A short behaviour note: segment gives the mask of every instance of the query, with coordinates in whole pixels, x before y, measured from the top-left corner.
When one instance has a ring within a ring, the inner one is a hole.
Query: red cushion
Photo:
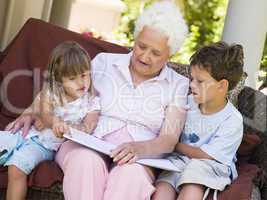
[[[37,166],[28,177],[28,186],[31,186],[45,188],[49,187],[56,183],[61,182],[62,182],[63,178],[63,173],[57,164],[53,161],[44,161]],[[8,187],[7,186],[7,167],[0,167],[0,189]]]
[[[4,129],[8,123],[14,120],[16,118],[3,115],[0,111],[0,130],[4,130]]]
[[[222,192],[219,192],[218,196],[218,200],[246,200],[251,199],[252,190],[253,186],[253,180],[257,175],[259,171],[259,169],[256,165],[250,164],[243,164],[238,167],[238,173],[239,175],[237,179],[229,186]],[[208,200],[212,200],[213,195],[212,192],[209,196]]]
[[[63,173],[59,166],[53,161],[44,161],[37,166],[30,175],[28,180],[28,184],[29,186],[44,187],[49,187],[55,183],[60,182],[62,182],[63,178]]]
[[[237,152],[238,162],[241,163],[248,162],[252,154],[255,149],[261,142],[261,140],[259,136],[255,134],[251,133],[245,133],[243,137],[242,142]]]
[[[0,167],[0,189],[8,187],[7,186],[7,168],[5,167]]]

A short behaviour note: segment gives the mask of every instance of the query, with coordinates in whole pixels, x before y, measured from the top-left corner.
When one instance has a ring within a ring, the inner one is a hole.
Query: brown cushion
[[[62,171],[57,164],[53,161],[44,161],[38,165],[32,172],[28,177],[28,186],[33,187],[47,188],[52,186],[54,184],[59,182],[61,183],[63,179],[63,173]],[[7,167],[0,167],[0,189],[2,188],[6,188],[7,186]]]
[[[61,183],[63,179],[63,173],[59,166],[58,166],[56,162],[52,161],[44,161],[38,165],[32,172],[29,177],[28,181],[28,185],[31,186],[45,188],[45,187],[49,187],[58,182],[60,182]]]
[[[15,118],[3,115],[0,111],[0,130],[4,130],[5,126],[10,122],[14,120]]]
[[[249,133],[244,133],[244,135],[240,146],[237,152],[237,156],[238,160],[239,163],[248,162],[251,156],[255,150],[257,146],[261,143],[261,139],[260,138],[257,134]]]
[[[0,52],[0,64],[1,62],[2,61],[4,57],[4,53],[2,52]]]
[[[7,186],[7,168],[5,167],[1,167],[0,165],[0,189],[8,187]]]
[[[255,165],[251,164],[242,164],[242,165],[238,167],[238,172],[239,176],[238,177],[231,185],[226,187],[226,188],[223,192],[219,192],[218,196],[218,200],[241,200],[243,199],[250,200],[253,186],[253,181],[259,172],[259,168]],[[208,200],[212,200],[213,194],[209,194]]]
[[[11,73],[20,70],[27,73],[36,73],[37,76],[41,76],[42,72],[45,68],[50,53],[53,48],[60,43],[67,40],[72,40],[81,44],[88,52],[92,59],[98,52],[110,52],[127,53],[129,49],[114,44],[92,38],[89,39],[84,37],[80,34],[70,31],[36,19],[30,19],[25,24],[10,46],[9,45],[8,53],[4,58],[0,65],[0,73],[3,77],[7,77]],[[23,109],[30,105],[33,99],[33,82],[34,80],[32,76],[22,75],[13,77],[7,86],[7,98],[11,105]],[[1,110],[3,115],[15,117],[19,114],[13,109],[7,106],[7,101],[4,101]],[[42,80],[37,80],[38,85],[42,83]],[[41,88],[37,88],[38,91]]]

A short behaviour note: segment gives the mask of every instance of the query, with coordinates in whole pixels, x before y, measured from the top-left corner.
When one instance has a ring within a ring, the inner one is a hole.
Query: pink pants
[[[127,164],[119,166],[115,165],[110,171],[109,166],[111,161],[110,158],[80,145],[71,141],[64,142],[56,155],[56,160],[64,172],[63,187],[64,196],[66,200],[142,200],[149,200],[155,189],[152,184],[154,180],[150,177],[145,169],[142,165],[136,163],[131,165]],[[132,139],[124,127],[119,131],[105,137],[105,140],[115,144],[132,141]]]

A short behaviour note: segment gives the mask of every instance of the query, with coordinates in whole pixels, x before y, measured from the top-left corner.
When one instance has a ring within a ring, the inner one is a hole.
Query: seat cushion
[[[250,200],[253,188],[253,181],[256,176],[257,178],[258,172],[259,174],[259,169],[256,165],[252,164],[246,164],[244,163],[238,167],[238,178],[229,186],[222,192],[218,192],[218,200],[239,200],[243,199],[246,200]],[[208,198],[208,200],[212,200],[213,194],[214,193],[211,193]]]
[[[62,171],[57,164],[53,161],[44,161],[38,165],[32,172],[29,176],[28,179],[28,186],[33,187],[47,188],[50,187],[56,183],[62,183],[63,177],[63,173]],[[0,188],[6,188],[7,186],[7,167],[0,167]]]

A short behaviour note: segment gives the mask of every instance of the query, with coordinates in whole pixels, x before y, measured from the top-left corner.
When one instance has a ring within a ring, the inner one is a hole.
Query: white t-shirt
[[[165,117],[165,111],[167,107],[172,104],[178,107],[184,107],[187,103],[187,96],[189,85],[189,79],[177,73],[167,66],[164,66],[159,75],[140,84],[135,88],[133,84],[129,69],[130,59],[133,53],[125,54],[100,53],[93,59],[92,63],[93,85],[99,93],[101,105],[101,115],[97,127],[94,132],[94,135],[100,138],[121,128],[126,126],[133,139],[137,141],[147,140],[155,138],[159,133]]]
[[[199,147],[203,151],[213,158],[217,161],[230,167],[232,171],[232,177],[236,179],[237,175],[235,164],[236,158],[236,152],[242,140],[243,134],[243,120],[242,116],[237,109],[236,109],[229,100],[224,108],[220,111],[216,113],[208,115],[203,115],[200,110],[198,106],[199,105],[194,102],[192,94],[188,98],[189,106],[190,108],[187,113],[187,117],[184,129],[181,136],[181,142],[192,146]]]

